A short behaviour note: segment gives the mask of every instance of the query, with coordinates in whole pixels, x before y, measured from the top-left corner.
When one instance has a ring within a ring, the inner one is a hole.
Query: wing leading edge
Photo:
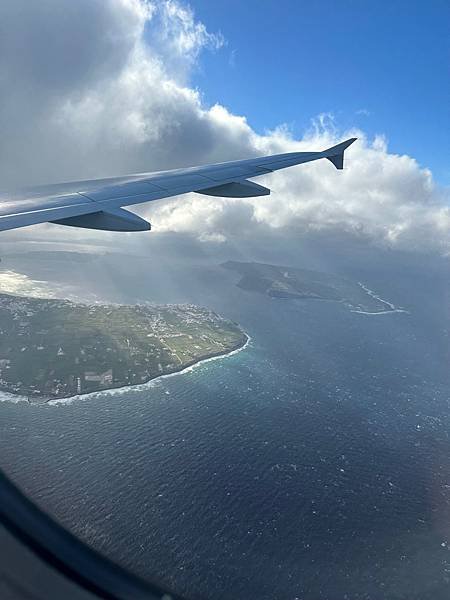
[[[0,194],[0,231],[18,228],[39,223],[50,222],[78,227],[116,231],[141,231],[150,229],[150,223],[121,207],[152,201],[191,192],[224,197],[249,197],[269,194],[271,190],[246,179],[255,177],[288,167],[324,158],[328,159],[338,169],[342,169],[344,152],[357,138],[352,138],[321,152],[296,152],[161,172],[139,174],[108,179],[71,182],[30,189],[19,192]]]

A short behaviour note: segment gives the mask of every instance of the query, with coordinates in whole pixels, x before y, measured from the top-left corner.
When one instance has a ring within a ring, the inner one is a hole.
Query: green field
[[[210,356],[227,353],[243,345],[248,338],[237,325],[206,309],[191,305],[85,305],[63,300],[29,298],[0,294],[0,389],[25,396],[32,400],[66,397],[76,394],[142,383],[161,375],[176,371]]]

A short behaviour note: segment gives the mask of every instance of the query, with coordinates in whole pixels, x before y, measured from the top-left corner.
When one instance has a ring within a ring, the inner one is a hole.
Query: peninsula
[[[311,270],[252,262],[229,261],[222,264],[223,267],[237,272],[242,276],[237,285],[242,289],[263,294],[273,298],[284,299],[310,299],[334,301],[345,304],[351,311],[367,314],[384,314],[390,312],[407,312],[397,308],[390,302],[381,298],[374,292],[360,282],[355,282],[345,278],[332,274]]]
[[[82,304],[65,300],[43,299],[0,294],[0,390],[28,397],[29,401],[42,402],[50,399],[67,397],[79,394],[143,383],[162,375],[176,372],[207,358],[226,354],[243,346],[249,338],[237,324],[221,317],[212,311],[192,305],[128,305]]]

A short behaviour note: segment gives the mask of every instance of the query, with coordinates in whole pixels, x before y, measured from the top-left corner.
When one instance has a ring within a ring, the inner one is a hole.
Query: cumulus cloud
[[[449,252],[450,212],[442,191],[434,184],[430,171],[419,166],[413,158],[391,154],[383,137],[370,139],[361,131],[340,131],[330,115],[320,115],[301,140],[295,140],[286,127],[258,135],[248,124],[245,117],[234,115],[221,105],[206,106],[200,93],[188,83],[204,49],[219,50],[226,42],[220,32],[208,32],[188,5],[176,0],[43,0],[37,4],[21,0],[4,0],[0,6],[0,131],[0,179],[4,187],[70,179],[98,177],[243,158],[270,153],[322,149],[354,134],[360,139],[347,151],[347,169],[339,173],[325,160],[282,171],[258,181],[274,190],[270,197],[251,199],[221,199],[192,195],[153,204],[140,211],[151,216],[155,231],[191,232],[205,243],[222,243],[231,235],[285,228],[290,231],[338,230],[393,246]],[[68,236],[89,234],[72,231]]]
[[[347,168],[339,173],[326,161],[315,162],[278,172],[257,180],[273,190],[271,196],[239,200],[231,199],[204,199],[192,194],[182,201],[172,200],[151,211],[153,220],[158,229],[174,231],[195,231],[201,228],[204,233],[227,236],[237,232],[245,235],[252,228],[286,228],[291,231],[310,232],[329,229],[366,237],[384,245],[427,251],[433,249],[448,254],[450,241],[450,211],[443,194],[435,185],[430,170],[421,168],[414,159],[389,153],[384,139],[380,137],[370,140],[360,130],[341,133],[341,138],[356,134],[358,140],[347,152]],[[293,140],[286,131],[270,134],[258,141],[267,152],[296,151],[325,148],[338,142],[334,128],[323,122],[322,126],[316,127],[300,142]]]
[[[190,7],[173,0],[166,0],[153,5],[152,14],[154,18],[148,22],[146,41],[147,47],[158,54],[164,61],[166,69],[170,72],[172,78],[176,76],[183,78],[186,74],[186,66],[195,64],[201,51],[205,48],[216,50],[225,45],[225,39],[220,32],[214,33],[208,32],[204,24],[195,20],[194,13]]]

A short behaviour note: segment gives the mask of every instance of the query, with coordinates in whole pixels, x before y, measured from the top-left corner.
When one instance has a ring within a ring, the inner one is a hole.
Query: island
[[[236,271],[241,277],[237,284],[241,289],[264,294],[272,298],[283,299],[309,299],[335,301],[343,304],[354,312],[366,314],[385,314],[391,312],[407,312],[402,309],[398,308],[392,303],[380,297],[361,282],[355,282],[337,275],[306,269],[251,262],[229,261],[222,263],[222,267]]]
[[[210,310],[192,305],[121,305],[76,303],[67,300],[47,299],[0,294],[0,390],[26,397],[31,402],[40,402],[103,390],[144,383],[159,376],[174,373],[205,359],[227,354],[244,346],[249,338],[236,323],[225,319]]]

